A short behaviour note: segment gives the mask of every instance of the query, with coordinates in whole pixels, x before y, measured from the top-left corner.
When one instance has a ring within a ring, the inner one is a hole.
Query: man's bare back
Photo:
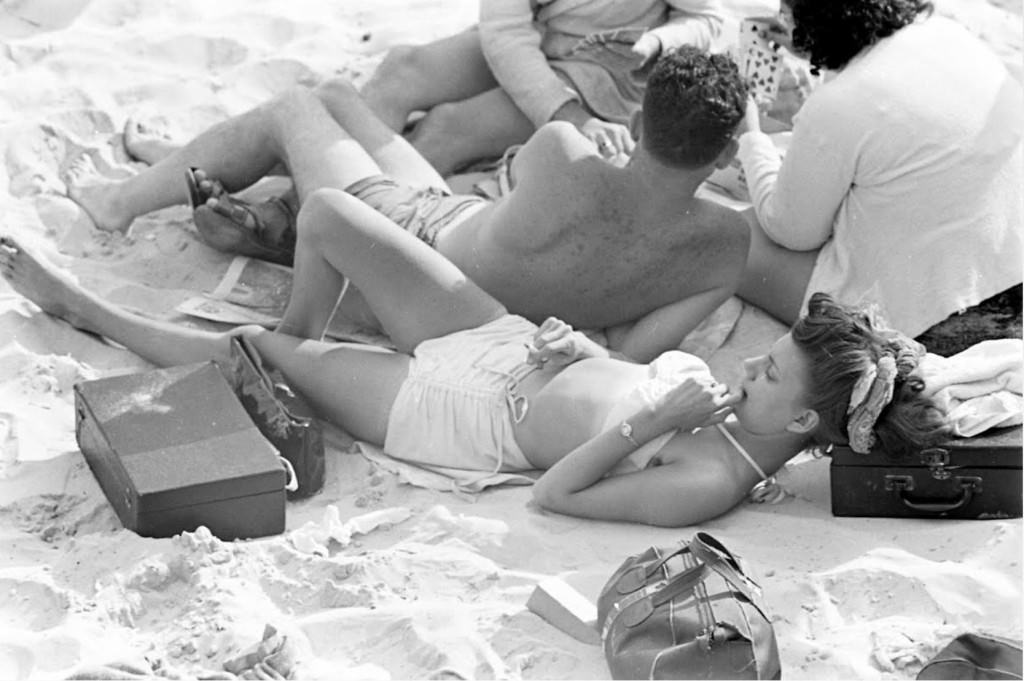
[[[567,124],[548,124],[517,154],[513,168],[514,190],[502,200],[479,211],[441,235],[436,247],[486,290],[500,300],[512,311],[537,321],[553,315],[581,328],[604,328],[635,321],[671,304],[682,310],[688,300],[693,320],[681,322],[691,328],[733,293],[745,263],[749,239],[749,228],[738,213],[692,196],[700,177],[687,186],[679,171],[666,170],[639,156],[623,169],[605,162],[587,141]]]

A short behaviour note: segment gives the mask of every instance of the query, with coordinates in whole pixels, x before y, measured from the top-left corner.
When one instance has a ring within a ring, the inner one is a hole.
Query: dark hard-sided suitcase
[[[248,416],[213,361],[77,383],[75,387],[77,441],[95,477],[125,527],[147,537],[166,537],[205,526],[220,539],[250,538],[282,533],[285,526],[285,471],[272,445],[263,437]]]
[[[846,447],[834,447],[830,468],[832,513],[837,516],[863,516],[973,519],[1012,518],[1022,516],[1022,429],[1018,426],[992,430],[971,438],[954,438],[938,446],[898,459],[877,448],[868,454],[859,454]]]

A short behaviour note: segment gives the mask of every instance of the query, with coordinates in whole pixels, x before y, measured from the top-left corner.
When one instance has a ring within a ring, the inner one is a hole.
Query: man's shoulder
[[[750,224],[741,212],[707,199],[694,198],[694,209],[689,215],[688,221],[693,225],[702,227],[710,234],[719,236],[723,240],[749,242],[750,234]]]
[[[610,167],[599,156],[591,143],[569,123],[557,121],[548,123],[538,129],[518,153],[515,161],[518,184],[540,185],[551,189],[560,188],[563,183],[577,183],[588,178],[597,179],[602,175],[601,171]]]

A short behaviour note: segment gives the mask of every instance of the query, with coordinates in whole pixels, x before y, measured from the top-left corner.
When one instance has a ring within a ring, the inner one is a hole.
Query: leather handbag
[[[1022,679],[1022,649],[1021,642],[998,637],[967,633],[957,637],[925,664],[916,677],[920,680],[927,679]]]
[[[228,381],[242,405],[260,432],[279,452],[289,470],[289,483],[286,487],[288,499],[302,499],[313,495],[322,489],[325,477],[325,456],[322,425],[314,418],[312,409],[303,398],[289,387],[280,371],[264,363],[254,347],[242,337],[234,337],[231,341],[230,363],[226,372]]]
[[[779,654],[772,624],[761,602],[761,591],[737,557],[710,535],[699,531],[691,540],[665,547],[653,547],[624,561],[606,584],[598,599],[598,619],[604,651],[613,679],[781,679]]]

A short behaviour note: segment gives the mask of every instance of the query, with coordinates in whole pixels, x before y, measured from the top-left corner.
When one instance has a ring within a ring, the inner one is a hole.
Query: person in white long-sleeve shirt
[[[930,4],[911,0],[845,0],[843,18],[827,3],[811,0],[783,0],[780,24],[793,27],[793,44],[832,76],[811,95],[795,119],[791,141],[784,158],[758,127],[756,107],[750,106],[739,140],[739,154],[756,214],[750,259],[740,294],[786,321],[795,321],[811,292],[825,291],[843,301],[877,305],[893,327],[915,336],[952,314],[1022,282],[1022,218],[1024,99],[1021,88],[994,53],[958,24],[932,13]]]
[[[413,112],[427,112],[409,131],[408,139],[443,176],[478,159],[500,156],[507,147],[525,142],[536,129],[550,121],[568,121],[595,143],[606,158],[629,153],[635,144],[628,127],[630,117],[639,107],[643,90],[643,74],[660,53],[688,44],[705,50],[717,42],[724,20],[717,0],[480,0],[480,23],[464,32],[421,46],[401,46],[390,51],[361,92],[378,116],[398,132],[405,129]]]

